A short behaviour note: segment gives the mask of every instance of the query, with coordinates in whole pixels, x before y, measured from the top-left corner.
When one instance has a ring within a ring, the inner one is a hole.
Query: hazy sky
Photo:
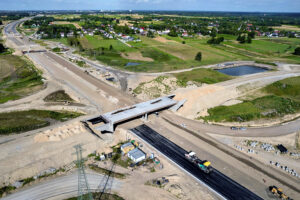
[[[134,10],[186,10],[209,11],[256,11],[279,12],[300,12],[300,0],[0,0],[0,10],[51,10],[82,9],[125,10],[131,9]]]

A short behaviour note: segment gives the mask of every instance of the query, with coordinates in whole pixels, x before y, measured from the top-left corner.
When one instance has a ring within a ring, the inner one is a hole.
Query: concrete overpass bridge
[[[106,132],[113,133],[115,128],[117,124],[123,123],[130,120],[135,119],[138,117],[142,117],[147,120],[149,114],[161,111],[165,109],[169,109],[173,111],[177,111],[184,104],[186,100],[178,101],[173,99],[175,95],[169,95],[162,97],[144,102],[110,112],[101,115],[87,120],[84,122],[86,126],[94,132],[94,133],[99,134]]]

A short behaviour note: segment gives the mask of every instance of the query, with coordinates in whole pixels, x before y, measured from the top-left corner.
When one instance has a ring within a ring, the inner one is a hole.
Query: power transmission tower
[[[114,163],[116,162],[112,162],[112,164],[110,168],[109,169],[109,173],[105,174],[104,175],[96,191],[95,200],[99,200],[103,199],[103,197],[105,198],[104,194],[110,195],[114,179],[113,176],[113,172],[116,164]]]
[[[82,150],[81,144],[77,144],[79,145],[75,145],[74,147],[76,150],[77,159],[76,164],[78,168],[78,200],[85,200],[85,199],[89,200],[93,200],[93,197],[90,191],[90,190],[86,175],[84,168],[84,161],[82,157],[82,153],[83,149]]]

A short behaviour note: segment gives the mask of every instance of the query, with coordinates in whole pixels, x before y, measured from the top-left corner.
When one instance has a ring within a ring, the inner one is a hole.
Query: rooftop
[[[139,149],[137,148],[134,149],[128,152],[128,156],[130,156],[134,158],[134,159],[138,159],[139,158],[145,156],[145,153]]]

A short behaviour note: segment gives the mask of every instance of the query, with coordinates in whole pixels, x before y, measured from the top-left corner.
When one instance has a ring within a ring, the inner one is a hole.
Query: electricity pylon
[[[82,157],[82,153],[83,149],[82,150],[81,144],[77,144],[79,145],[75,145],[74,147],[76,150],[77,159],[76,164],[78,168],[78,195],[77,199],[80,200],[85,200],[85,199],[89,200],[93,200],[93,197],[90,191],[90,190],[86,175],[84,168],[84,161]]]

